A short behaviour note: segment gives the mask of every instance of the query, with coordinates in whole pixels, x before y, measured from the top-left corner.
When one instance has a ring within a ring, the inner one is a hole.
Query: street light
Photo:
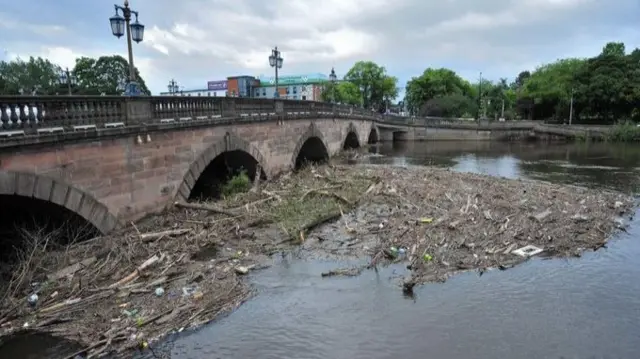
[[[271,67],[275,68],[275,92],[274,96],[275,98],[279,98],[278,84],[278,69],[281,69],[283,64],[283,58],[281,57],[281,53],[276,46],[273,50],[272,48],[272,53],[269,57],[269,63]]]
[[[334,68],[332,68],[329,77],[331,83],[332,97],[332,103],[335,103],[335,83],[337,79],[337,77]]]
[[[74,86],[77,84],[77,80],[75,75],[71,72],[70,72],[68,68],[64,68],[66,69],[60,71],[59,79],[60,85],[66,85],[68,90],[68,95],[72,95],[72,86]]]
[[[168,89],[170,94],[174,95],[179,91],[179,87],[177,83],[173,78],[169,83],[168,85]]]
[[[480,117],[482,109],[483,102],[482,101],[482,72],[480,72],[479,81],[478,85],[479,91],[478,96],[479,94],[478,101],[478,107],[477,120],[480,120]]]
[[[119,38],[126,34],[127,40],[129,64],[129,81],[125,88],[125,95],[133,96],[134,95],[140,95],[140,90],[136,81],[134,64],[133,59],[132,40],[139,44],[143,40],[144,30],[144,26],[138,22],[138,12],[130,9],[128,0],[124,0],[124,7],[118,5],[114,5],[115,11],[115,15],[109,19],[113,35]],[[131,14],[135,14],[135,22],[131,25]],[[123,16],[119,15],[119,11],[122,11]]]

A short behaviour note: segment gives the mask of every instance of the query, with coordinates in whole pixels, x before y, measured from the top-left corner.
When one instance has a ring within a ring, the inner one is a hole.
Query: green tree
[[[34,93],[44,95],[52,95],[62,91],[59,81],[61,72],[61,68],[48,60],[38,57],[39,58],[30,57],[28,61],[24,61],[20,59],[8,62],[4,61],[0,62],[0,94],[11,95],[16,95],[21,93],[28,94]]]
[[[78,92],[87,95],[98,95],[102,94],[109,95],[121,95],[128,80],[129,76],[129,66],[128,61],[121,56],[117,55],[111,56],[103,56],[97,59],[82,57],[76,60],[76,64],[73,71],[77,79],[78,85]],[[137,68],[136,67],[135,72],[137,81],[143,93],[150,94],[148,89]]]
[[[435,102],[451,104],[454,103],[459,103],[459,95],[470,99],[474,98],[476,93],[469,82],[463,79],[453,71],[445,68],[434,69],[432,68],[427,68],[422,75],[413,78],[407,83],[406,90],[406,100],[409,111],[414,114],[424,113],[431,110],[423,110],[423,108],[429,101],[437,98],[441,99]],[[449,96],[454,96],[446,100],[441,100]],[[456,116],[462,116],[464,113],[457,113]],[[434,108],[430,104],[429,109]]]
[[[324,102],[333,102],[342,104],[357,105],[362,104],[362,98],[360,90],[356,85],[350,82],[341,81],[333,83],[327,82],[322,90],[321,97]]]
[[[374,108],[382,112],[386,107],[389,101],[396,98],[398,93],[397,84],[397,78],[387,75],[385,68],[370,61],[359,61],[348,71],[343,80],[353,83],[360,91],[364,108]]]
[[[459,93],[457,94],[439,96],[428,100],[420,109],[419,115],[423,116],[446,117],[472,117],[477,111],[477,102],[470,97]]]
[[[527,99],[533,103],[533,118],[556,119],[566,119],[569,115],[570,101],[572,94],[576,87],[575,78],[576,74],[582,69],[585,63],[585,59],[570,58],[568,59],[562,59],[555,62],[538,67],[524,82],[520,90],[519,95],[521,99]]]
[[[573,120],[577,122],[608,123],[632,119],[638,120],[640,115],[638,108],[640,104],[640,50],[635,49],[627,55],[624,43],[611,42],[604,45],[601,53],[589,59],[561,59],[553,63],[541,66],[528,76],[518,76],[514,85],[521,114],[534,119],[565,121],[569,118],[572,100],[573,100]]]
[[[608,42],[603,48],[601,55],[606,56],[616,56],[621,57],[625,56],[625,47],[624,43],[612,42]]]

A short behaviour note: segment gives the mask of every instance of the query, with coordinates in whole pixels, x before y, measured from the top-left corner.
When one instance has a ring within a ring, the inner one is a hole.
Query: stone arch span
[[[372,123],[370,131],[368,135],[367,143],[370,144],[374,144],[380,142],[380,132],[378,126],[374,123]]]
[[[347,129],[347,133],[343,141],[343,145],[342,148],[346,150],[347,149],[352,149],[360,147],[360,137],[357,128],[353,123],[354,122],[350,122]]]
[[[21,201],[33,201],[28,205],[54,205],[50,208],[61,207],[87,221],[103,234],[107,234],[118,226],[117,216],[110,211],[108,207],[86,192],[60,180],[45,176],[28,173],[8,171],[0,171],[0,197],[5,199],[0,201],[5,209],[6,203],[12,200]]]
[[[306,131],[301,136],[298,140],[292,154],[291,163],[291,167],[294,169],[298,169],[303,166],[306,162],[322,162],[328,160],[329,156],[329,149],[323,135],[316,125],[312,122]]]
[[[253,179],[257,173],[258,167],[260,170],[259,176],[265,181],[267,177],[268,168],[266,160],[260,151],[253,144],[228,131],[221,140],[205,149],[191,165],[189,169],[186,173],[178,190],[177,199],[182,200],[187,200],[191,198],[194,191],[198,189],[196,185],[201,186],[198,182],[209,174],[215,174],[216,170],[215,166],[230,161],[235,165],[239,164],[243,166],[250,178]]]

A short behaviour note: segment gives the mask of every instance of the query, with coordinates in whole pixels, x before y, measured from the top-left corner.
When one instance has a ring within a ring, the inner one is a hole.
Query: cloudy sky
[[[284,62],[283,75],[320,72],[328,73],[333,65],[341,77],[357,60],[371,60],[385,66],[389,73],[399,77],[401,86],[428,67],[450,67],[469,79],[475,79],[481,71],[486,78],[514,77],[518,72],[561,57],[595,55],[607,41],[623,41],[629,49],[640,47],[640,0],[182,0],[131,0],[132,8],[140,12],[140,22],[146,25],[145,41],[134,45],[135,61],[152,92],[164,91],[170,79],[175,78],[185,89],[204,88],[208,80],[220,80],[232,75],[246,74],[250,75],[271,74],[267,58],[272,47],[277,45],[283,52]],[[114,13],[112,0],[26,0],[5,1],[0,10],[0,56],[5,59],[34,56],[46,57],[62,66],[72,67],[76,57],[126,53],[125,40],[111,36],[108,19]]]

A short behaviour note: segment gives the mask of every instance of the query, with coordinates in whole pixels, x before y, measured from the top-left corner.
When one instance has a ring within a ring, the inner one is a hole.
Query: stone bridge
[[[231,168],[244,168],[252,178],[257,175],[267,179],[300,166],[304,160],[313,161],[328,158],[343,149],[377,141],[379,137],[373,114],[351,108],[314,102],[204,97],[161,97],[139,98],[111,97],[26,97],[0,98],[0,115],[3,130],[0,134],[0,202],[9,195],[53,203],[78,214],[105,234],[121,224],[164,209],[176,201],[191,198],[207,180],[225,173]]]
[[[242,168],[252,177],[258,176],[267,179],[300,166],[305,160],[314,161],[326,159],[343,149],[384,140],[485,140],[518,138],[545,130],[568,138],[567,129],[545,128],[530,122],[490,123],[444,119],[412,119],[383,116],[353,107],[304,101],[202,97],[75,97],[71,96],[39,97],[0,97],[0,217],[11,215],[9,203],[20,202],[24,211],[30,213],[37,207],[47,205],[55,211],[63,208],[84,218],[102,232],[107,233],[122,224],[162,210],[178,200],[185,200],[201,194],[214,181],[229,175],[230,171]]]

